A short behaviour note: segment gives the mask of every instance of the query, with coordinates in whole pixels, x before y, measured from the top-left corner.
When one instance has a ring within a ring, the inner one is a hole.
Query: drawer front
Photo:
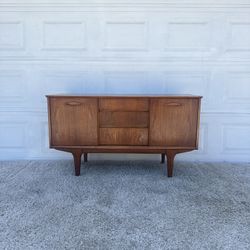
[[[99,108],[102,112],[102,110],[113,111],[148,111],[149,109],[149,102],[148,98],[100,98],[99,101]]]
[[[99,139],[100,146],[101,145],[148,145],[148,129],[144,128],[100,128]]]
[[[99,126],[105,128],[109,128],[107,127],[114,128],[146,128],[148,127],[149,119],[149,113],[147,112],[133,112],[129,111],[125,112],[115,111],[101,111],[99,114]]]

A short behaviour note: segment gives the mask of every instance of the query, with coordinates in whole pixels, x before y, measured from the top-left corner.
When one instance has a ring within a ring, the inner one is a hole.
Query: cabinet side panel
[[[196,149],[198,149],[199,144],[200,128],[200,121],[201,105],[201,99],[202,98],[198,99],[198,106],[197,117],[196,132]]]
[[[151,99],[150,116],[150,146],[170,146],[196,147],[197,135],[197,129],[199,106],[199,99],[171,99],[166,98],[162,99]]]
[[[49,140],[49,147],[53,146],[52,145],[52,138],[51,123],[51,113],[50,109],[51,109],[50,99],[51,98],[47,97],[47,104],[48,120],[48,124]]]
[[[90,145],[97,145],[98,140],[97,117],[97,98],[66,98],[68,97],[62,98],[51,98],[50,101],[51,132],[51,142],[52,146],[67,146]]]

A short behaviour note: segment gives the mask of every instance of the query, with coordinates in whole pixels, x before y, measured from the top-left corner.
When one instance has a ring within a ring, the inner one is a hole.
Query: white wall
[[[48,149],[48,140],[46,102],[44,95],[61,92],[80,93],[175,93],[179,94],[186,93],[203,95],[202,107],[200,151],[182,155],[181,159],[249,161],[250,157],[250,0],[192,0],[188,1],[182,0],[169,1],[165,0],[112,0],[100,1],[40,0],[1,0],[0,5],[0,159],[58,158],[68,156],[67,154]]]

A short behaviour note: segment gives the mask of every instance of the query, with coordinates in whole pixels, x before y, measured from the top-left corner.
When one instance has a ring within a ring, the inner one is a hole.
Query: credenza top
[[[67,97],[71,98],[75,97],[94,98],[92,97],[99,98],[202,98],[202,96],[192,95],[187,95],[165,94],[167,95],[161,94],[144,94],[146,95],[131,94],[127,95],[129,94],[124,95],[120,94],[88,94],[84,95],[78,94],[54,94],[50,95],[46,95],[47,98],[52,97],[63,98]]]

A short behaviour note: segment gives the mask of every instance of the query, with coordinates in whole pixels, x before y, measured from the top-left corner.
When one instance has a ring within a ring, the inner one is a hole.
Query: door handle
[[[177,107],[184,105],[183,104],[175,102],[169,102],[164,104],[168,105],[166,106],[170,106]]]
[[[73,102],[67,102],[66,105],[73,106],[77,106],[81,105],[81,102],[71,101]]]

